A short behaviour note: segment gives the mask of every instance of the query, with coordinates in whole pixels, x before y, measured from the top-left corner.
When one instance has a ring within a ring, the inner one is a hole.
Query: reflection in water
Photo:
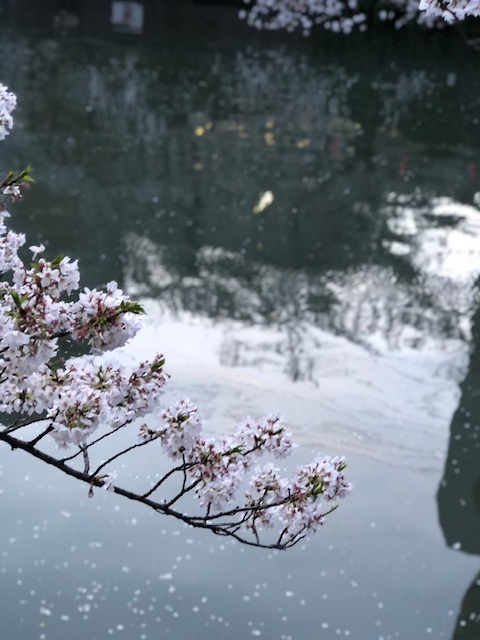
[[[144,5],[138,2],[122,1],[113,1],[111,5],[111,22],[114,27],[130,33],[141,34],[143,30],[144,22]]]
[[[440,522],[447,544],[455,549],[472,554],[480,555],[480,424],[478,407],[480,392],[480,311],[477,310],[473,324],[473,351],[471,355],[467,374],[461,385],[461,395],[460,402],[451,422],[449,446],[443,477],[437,494]],[[465,594],[454,635],[454,640],[477,640],[480,633],[480,574],[478,574]]]
[[[457,622],[457,626],[452,640],[478,640],[480,633],[480,572],[471,584],[464,597]]]
[[[470,338],[470,313],[473,302],[471,284],[479,270],[480,254],[478,243],[480,228],[478,210],[449,201],[433,201],[420,206],[411,199],[390,194],[380,214],[386,217],[389,234],[382,234],[381,247],[390,251],[391,265],[367,264],[344,270],[296,270],[277,267],[246,259],[244,253],[206,246],[198,248],[183,247],[182,263],[190,265],[187,272],[179,266],[178,247],[159,244],[140,234],[130,234],[126,239],[128,262],[126,272],[126,285],[133,294],[157,297],[167,310],[185,311],[213,319],[230,318],[247,324],[275,328],[285,335],[286,373],[294,380],[308,380],[315,383],[314,361],[321,358],[321,347],[316,354],[309,326],[343,336],[377,354],[406,350],[445,352]],[[233,353],[226,358],[234,366],[242,362],[242,351],[256,351],[260,359],[259,345],[243,345],[234,339]],[[450,374],[458,381],[453,359]]]
[[[424,112],[425,101],[435,80],[438,100],[447,109],[452,100],[452,89],[444,86],[445,74],[429,75],[414,69],[398,70],[386,62],[375,70],[371,83],[361,82],[367,70],[355,60],[352,69],[325,56],[320,61],[282,50],[238,53],[234,56],[199,55],[195,66],[176,73],[185,63],[177,52],[170,53],[168,66],[156,53],[129,49],[106,56],[100,47],[92,47],[87,56],[80,48],[52,41],[29,46],[27,42],[3,43],[2,54],[9,68],[26,67],[31,73],[6,79],[20,93],[24,121],[42,124],[24,138],[19,131],[8,143],[17,157],[22,157],[27,144],[45,190],[50,185],[49,201],[55,198],[54,208],[71,211],[90,247],[100,253],[122,232],[146,226],[163,243],[200,248],[206,243],[240,253],[248,258],[295,268],[346,268],[370,262],[403,263],[381,244],[388,236],[387,211],[381,211],[384,193],[412,194],[411,179],[423,193],[436,192],[439,182],[448,174],[449,189],[475,192],[476,180],[466,175],[470,151],[453,148],[447,153],[427,154],[424,128],[416,124]],[[126,210],[129,214],[119,227],[114,214],[106,217],[100,234],[93,239],[88,231],[89,210],[100,207],[115,212]],[[275,201],[257,217],[250,215],[261,193],[274,192]],[[44,77],[54,73],[56,82],[45,85]],[[133,184],[142,186],[131,203]],[[32,91],[37,99],[27,99]],[[465,113],[465,128],[470,124]]]
[[[0,48],[7,84],[20,95],[16,132],[0,149],[3,165],[34,164],[37,184],[18,211],[30,237],[51,239],[51,253],[63,251],[80,258],[87,285],[122,277],[124,286],[147,302],[154,319],[144,335],[145,348],[162,335],[175,361],[187,370],[201,401],[216,407],[220,428],[250,403],[256,410],[268,400],[282,408],[305,443],[348,446],[368,462],[359,488],[356,527],[364,533],[346,543],[348,566],[362,568],[350,582],[348,611],[339,607],[339,620],[367,636],[430,638],[429,622],[443,618],[441,638],[451,631],[445,608],[458,597],[440,573],[442,565],[456,566],[436,541],[426,519],[451,421],[451,440],[444,480],[438,494],[441,523],[449,546],[459,542],[464,551],[479,554],[478,479],[476,363],[480,335],[470,322],[478,300],[472,284],[480,273],[478,148],[471,137],[477,119],[478,60],[462,50],[461,70],[453,51],[435,45],[419,61],[415,44],[376,42],[375,47],[322,45],[246,47],[203,45],[195,28],[184,38],[167,24],[154,46],[133,46],[125,40],[36,39],[17,34],[2,34]],[[433,574],[422,576],[425,593],[442,581],[442,598],[428,597],[418,618],[400,609],[417,578],[419,538]],[[291,628],[318,638],[318,608],[326,604],[314,600]],[[383,462],[393,475],[385,481],[396,500],[377,494],[364,508]],[[272,595],[271,626],[262,628],[263,637],[279,638],[279,611]],[[330,601],[342,602],[345,586],[329,577]],[[462,621],[478,608],[473,586],[466,597]],[[457,413],[458,385],[466,369],[470,341],[474,346]],[[392,538],[374,537],[374,524],[387,524]],[[381,591],[392,599],[380,626]],[[336,628],[325,622],[321,638],[337,638]],[[319,575],[314,574],[307,590],[316,594]],[[364,550],[375,539],[367,567]],[[418,485],[424,500],[415,508]],[[180,616],[187,627],[191,611]]]
[[[477,210],[445,202],[414,208],[404,197],[394,208],[392,196],[388,197],[389,226],[397,226],[395,238],[408,248],[408,259],[415,264],[416,280],[401,279],[393,266],[369,265],[346,270],[308,271],[289,270],[250,261],[240,254],[205,246],[185,261],[192,265],[187,273],[178,268],[178,253],[141,235],[128,235],[126,286],[134,295],[142,297],[155,321],[145,342],[154,341],[162,325],[170,327],[167,358],[182,359],[181,344],[190,344],[189,360],[207,362],[211,370],[228,367],[243,371],[251,380],[272,380],[287,393],[291,381],[317,390],[318,418],[303,438],[316,447],[329,429],[340,435],[350,433],[356,450],[414,469],[437,467],[435,457],[443,448],[446,428],[458,399],[457,386],[464,372],[467,355],[466,340],[470,338],[471,280],[477,275],[480,258],[472,259],[471,252],[480,235],[474,223]],[[423,227],[425,216],[442,218],[449,206],[457,211],[455,233],[440,223],[436,234]],[[206,319],[202,331],[193,328],[200,318]],[[461,273],[451,267],[463,263]],[[172,311],[175,315],[176,328],[171,326]],[[293,420],[303,423],[300,415]]]
[[[467,374],[461,385],[461,395],[460,402],[451,422],[449,447],[442,481],[437,496],[439,508],[440,522],[448,545],[468,553],[480,555],[480,469],[478,463],[480,459],[480,421],[478,411],[478,401],[480,394],[480,312],[476,311],[473,329],[473,341],[474,349],[471,355]]]

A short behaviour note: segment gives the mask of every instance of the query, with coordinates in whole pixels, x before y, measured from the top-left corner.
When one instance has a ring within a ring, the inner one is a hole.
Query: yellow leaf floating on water
[[[269,131],[267,131],[264,135],[264,141],[267,146],[274,146],[276,143],[275,137],[273,133]]]
[[[267,191],[261,193],[257,202],[253,208],[253,213],[258,214],[262,212],[269,206],[273,203],[274,199],[274,195],[271,191]]]
[[[306,138],[305,138],[298,140],[296,143],[296,147],[301,149],[304,148],[308,147],[310,144],[310,139]]]

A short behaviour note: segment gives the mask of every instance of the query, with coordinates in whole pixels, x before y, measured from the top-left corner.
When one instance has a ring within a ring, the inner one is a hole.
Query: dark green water
[[[477,279],[480,272],[480,101],[479,58],[453,37],[371,36],[362,39],[310,41],[255,37],[241,40],[230,15],[219,35],[200,29],[185,7],[181,24],[173,17],[161,26],[161,37],[136,40],[107,32],[92,38],[67,32],[32,36],[12,29],[0,33],[1,80],[19,96],[15,130],[0,149],[4,169],[32,164],[37,183],[13,212],[13,227],[26,232],[31,242],[49,241],[49,251],[80,258],[85,285],[99,285],[113,278],[145,304],[150,313],[145,330],[130,350],[138,358],[161,346],[179,389],[199,402],[215,430],[226,429],[246,413],[281,409],[303,445],[296,458],[306,461],[312,448],[348,453],[356,491],[313,542],[283,555],[247,550],[175,526],[107,495],[88,502],[85,489],[2,448],[1,535],[2,639],[173,638],[359,639],[478,638],[480,545],[478,311]]]

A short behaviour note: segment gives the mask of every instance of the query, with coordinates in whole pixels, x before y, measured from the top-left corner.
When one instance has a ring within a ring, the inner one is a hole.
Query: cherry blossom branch
[[[244,544],[269,549],[288,549],[304,537],[303,533],[308,529],[306,525],[286,542],[282,542],[286,534],[286,528],[282,531],[278,539],[268,543],[261,542],[256,531],[253,540],[237,533],[245,522],[248,516],[269,509],[282,506],[290,500],[292,496],[270,505],[259,505],[248,508],[237,508],[213,515],[207,513],[205,516],[189,516],[170,507],[181,496],[177,496],[169,503],[154,501],[143,495],[115,486],[110,487],[114,493],[145,505],[157,512],[174,517],[195,528],[206,529],[217,535],[229,536]],[[9,445],[13,450],[19,449],[48,464],[68,475],[86,483],[91,487],[104,487],[105,483],[104,478],[83,472],[73,468],[54,457],[40,450],[29,442],[25,442],[3,431],[0,431],[0,440]],[[217,523],[212,521],[236,516],[240,515],[244,516],[238,521]],[[337,507],[332,507],[324,516],[333,511]]]
[[[178,472],[185,472],[187,469],[184,462],[182,465],[174,467],[162,476],[160,480],[159,480],[146,492],[141,497],[147,498],[157,491],[168,479]],[[194,466],[192,462],[190,466]]]
[[[26,238],[6,228],[7,211],[0,209],[0,412],[17,416],[11,425],[0,426],[0,440],[89,485],[89,496],[94,496],[94,486],[109,490],[192,526],[257,547],[287,549],[322,526],[326,517],[337,507],[327,505],[345,496],[352,490],[344,475],[346,464],[343,457],[320,456],[308,464],[298,468],[291,479],[282,478],[272,462],[259,467],[255,460],[267,453],[277,459],[288,457],[295,445],[278,415],[269,415],[259,419],[245,418],[231,435],[216,439],[207,437],[197,408],[188,399],[181,399],[164,408],[160,401],[169,377],[161,354],[133,366],[123,364],[116,354],[139,329],[138,316],[144,313],[141,306],[127,297],[115,282],[108,283],[104,291],[79,288],[80,274],[77,262],[65,256],[46,260],[44,245],[31,245],[32,263],[27,268],[18,254]],[[146,490],[133,491],[116,485],[117,473],[110,466],[147,445],[170,460],[174,465]],[[6,136],[13,123],[10,114],[16,103],[13,96],[0,84],[0,138]],[[0,187],[12,202],[20,198],[22,185],[30,180],[28,167],[22,172],[8,174]],[[73,454],[53,455],[40,448],[50,435],[59,449],[77,448]],[[67,337],[82,344],[86,354],[72,358],[61,339]],[[42,421],[46,426],[30,440],[12,434]],[[123,430],[137,438],[133,444],[115,448],[113,436]],[[107,437],[113,449],[101,462],[92,458]],[[190,496],[196,499],[200,513],[184,513]],[[148,422],[134,428],[135,421],[149,415]],[[169,488],[170,496],[152,497]]]
[[[150,443],[146,442],[140,442],[132,445],[126,448],[121,451],[114,454],[106,460],[99,465],[93,473],[92,475],[97,476],[101,471],[103,469],[114,461],[134,450],[143,447]]]

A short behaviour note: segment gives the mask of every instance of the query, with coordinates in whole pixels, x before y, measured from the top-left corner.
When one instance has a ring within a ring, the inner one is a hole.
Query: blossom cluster
[[[480,4],[479,0],[420,0],[419,9],[426,12],[426,15],[439,16],[449,23],[453,23],[456,20],[463,20],[468,16],[480,16]]]
[[[274,30],[300,31],[307,35],[317,25],[329,31],[348,34],[355,30],[365,31],[367,27],[367,17],[362,8],[362,2],[358,0],[245,0],[246,8],[239,11],[240,18],[246,20],[249,25],[259,29]],[[456,20],[462,20],[469,16],[480,16],[480,0],[419,0],[387,0],[380,3],[373,9],[368,6],[369,20],[391,21],[397,30],[411,22],[430,28],[441,27]]]
[[[246,419],[238,425],[236,432],[232,437],[218,440],[204,438],[203,425],[198,413],[198,409],[188,400],[183,399],[175,403],[163,412],[161,426],[155,429],[142,425],[139,432],[140,441],[159,439],[164,452],[173,460],[181,459],[185,462],[189,475],[196,485],[196,493],[201,505],[207,505],[216,510],[223,509],[234,497],[252,464],[254,458],[268,452],[279,458],[288,456],[294,446],[290,435],[286,432],[279,416],[269,415],[260,420]]]
[[[285,537],[293,538],[306,530],[315,531],[323,525],[325,518],[335,507],[329,509],[323,502],[327,503],[346,496],[351,490],[351,484],[347,482],[343,472],[346,466],[345,459],[341,457],[320,456],[313,462],[298,469],[293,479],[289,483],[279,475],[279,470],[271,464],[257,468],[250,482],[250,490],[246,493],[247,501],[255,511],[248,524],[253,530],[258,527],[269,528],[279,521],[283,524]],[[274,508],[265,508],[272,504]]]
[[[186,399],[176,402],[163,412],[161,426],[154,428],[142,425],[139,430],[140,442],[152,441],[158,439],[163,449],[172,460],[182,459],[201,505],[206,505],[213,513],[224,510],[235,499],[247,476],[248,471],[252,471],[248,489],[244,492],[242,504],[250,511],[244,522],[246,528],[256,532],[260,529],[270,528],[276,523],[282,523],[284,534],[289,540],[306,531],[314,532],[323,524],[325,516],[331,510],[323,504],[346,496],[351,490],[351,485],[346,480],[343,472],[346,465],[344,457],[319,457],[313,462],[298,469],[293,479],[288,480],[280,476],[279,469],[272,464],[253,467],[255,460],[267,452],[278,458],[286,458],[295,446],[279,415],[269,415],[259,420],[248,418],[241,422],[233,436],[216,440],[205,438],[197,407]]]
[[[122,346],[138,329],[137,315],[141,309],[127,298],[114,282],[108,284],[105,291],[85,289],[73,301],[67,298],[80,287],[78,263],[66,257],[48,261],[42,258],[26,267],[17,253],[25,241],[24,236],[8,230],[5,223],[8,213],[1,210],[0,215],[0,355],[0,412],[45,415],[53,420],[53,434],[60,444],[78,443],[105,421],[115,425],[120,421],[127,422],[148,412],[155,403],[166,380],[161,356],[132,370],[122,366],[103,362],[94,355]],[[62,342],[67,339],[84,344],[93,354],[62,360]],[[34,258],[44,251],[44,246],[31,246]]]
[[[128,424],[134,420],[152,411],[167,381],[167,376],[163,369],[163,357],[159,356],[152,362],[143,362],[132,372],[118,362],[109,362],[98,356],[85,355],[79,358],[71,358],[62,369],[57,370],[45,381],[46,385],[43,390],[43,400],[51,399],[46,408],[53,429],[52,434],[59,446],[66,447],[72,444],[81,445],[99,426],[106,425],[113,429]]]
[[[0,83],[0,140],[3,140],[8,134],[13,125],[13,117],[10,115],[16,106],[16,96],[11,92],[9,92],[7,87]]]
[[[258,530],[280,523],[282,532],[277,546],[289,546],[309,532],[317,530],[330,510],[328,503],[346,495],[351,488],[344,478],[344,458],[320,458],[297,471],[292,480],[282,479],[274,465],[253,466],[258,457],[267,453],[278,459],[286,457],[295,447],[278,414],[259,419],[245,418],[231,436],[215,439],[206,437],[198,409],[188,400],[180,400],[162,409],[159,401],[168,379],[162,354],[133,366],[124,365],[115,354],[139,329],[138,317],[144,310],[126,296],[115,282],[107,283],[105,290],[81,288],[78,262],[67,257],[46,259],[44,245],[30,245],[31,261],[27,267],[21,257],[26,237],[7,228],[8,213],[0,201],[0,413],[15,415],[12,425],[0,425],[0,439],[7,441],[13,431],[37,421],[49,425],[43,435],[25,444],[32,448],[44,435],[51,434],[59,448],[77,447],[85,459],[84,480],[107,489],[126,492],[116,487],[117,472],[106,468],[114,460],[134,448],[155,442],[175,464],[171,472],[180,471],[183,478],[181,490],[168,506],[193,490],[205,515],[187,520],[226,535],[236,535],[240,528],[250,533],[258,544]],[[106,429],[108,435],[148,414],[152,415],[148,425],[139,426],[137,444],[115,453],[90,475],[88,450],[106,435],[91,437],[100,428]],[[3,197],[16,200],[29,173],[28,169],[16,174],[10,172],[4,184]],[[210,525],[211,520],[222,516],[237,517],[230,524]],[[135,498],[144,501],[163,486],[161,480],[146,493]],[[72,344],[78,344],[82,355],[72,355]],[[14,106],[14,98],[9,98],[9,108]],[[160,502],[153,507],[161,511]]]
[[[301,30],[306,36],[316,24],[328,30],[335,32],[350,33],[356,28],[364,31],[366,18],[365,14],[359,10],[357,0],[255,0],[247,9],[241,10],[239,14],[241,18],[246,20],[248,24],[259,29],[275,30],[284,29],[288,31]]]

